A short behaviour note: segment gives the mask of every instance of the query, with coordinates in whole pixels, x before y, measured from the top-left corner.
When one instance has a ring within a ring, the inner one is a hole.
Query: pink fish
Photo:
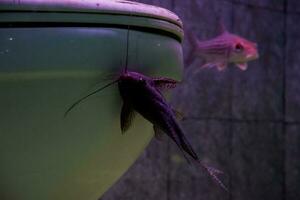
[[[207,40],[203,41],[199,41],[194,34],[187,30],[187,38],[190,42],[192,47],[192,52],[187,59],[188,65],[192,63],[194,58],[199,57],[203,58],[206,62],[200,68],[206,68],[217,67],[218,70],[221,71],[227,68],[229,63],[234,63],[238,68],[242,70],[246,70],[248,66],[247,62],[257,59],[259,56],[257,48],[257,44],[239,36],[234,34],[230,33],[222,26],[221,34],[214,38]]]

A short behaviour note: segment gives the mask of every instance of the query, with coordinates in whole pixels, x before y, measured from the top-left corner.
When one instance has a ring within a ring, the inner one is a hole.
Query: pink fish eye
[[[235,50],[239,52],[243,50],[244,48],[242,44],[238,43],[235,45]]]

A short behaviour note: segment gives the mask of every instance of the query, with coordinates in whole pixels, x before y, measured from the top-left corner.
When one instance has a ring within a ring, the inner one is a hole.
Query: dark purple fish
[[[128,71],[121,74],[118,79],[93,92],[74,103],[67,111],[65,115],[69,113],[74,107],[88,97],[117,82],[118,84],[119,91],[123,101],[120,119],[122,133],[125,133],[130,127],[136,112],[143,116],[146,119],[153,124],[156,137],[163,133],[167,134],[176,144],[183,153],[184,157],[189,161],[185,155],[185,153],[191,157],[193,161],[203,167],[222,188],[228,191],[226,187],[218,178],[216,174],[221,173],[221,172],[213,168],[207,166],[203,163],[201,161],[189,142],[186,137],[183,130],[176,119],[176,112],[167,102],[161,92],[165,89],[175,88],[178,82],[178,81],[168,78],[161,77],[159,78],[152,78],[136,72]]]
[[[122,75],[118,83],[120,94],[123,100],[123,104],[121,114],[121,129],[123,133],[130,127],[132,120],[135,111],[142,115],[146,119],[154,125],[155,134],[159,135],[161,131],[167,134],[178,146],[181,150],[187,152],[193,159],[198,159],[197,155],[187,140],[182,131],[179,125],[176,121],[175,111],[171,107],[166,101],[162,94],[160,90],[168,88],[173,88],[177,85],[177,81],[172,79],[166,78],[152,78],[148,77],[136,72],[129,72]]]

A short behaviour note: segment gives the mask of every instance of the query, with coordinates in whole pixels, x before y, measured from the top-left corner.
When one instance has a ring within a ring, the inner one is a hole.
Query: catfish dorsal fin
[[[160,78],[155,78],[153,79],[155,87],[161,90],[170,89],[172,89],[176,87],[179,82],[179,81],[173,79],[162,77],[158,77]]]

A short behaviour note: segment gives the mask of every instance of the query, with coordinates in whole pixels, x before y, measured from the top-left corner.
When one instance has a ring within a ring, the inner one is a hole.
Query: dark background
[[[176,146],[166,138],[162,141],[153,140],[142,155],[121,179],[103,196],[100,200],[203,200],[221,199],[258,200],[300,200],[300,121],[300,73],[299,69],[300,55],[300,0],[139,0],[138,2],[150,4],[166,8],[176,13],[182,19],[184,26],[192,30],[201,39],[207,39],[217,35],[218,17],[222,18],[228,30],[258,43],[260,59],[249,63],[249,69],[244,72],[232,66],[220,73],[215,69],[202,70],[201,73],[195,74],[190,69],[201,65],[201,60],[196,61],[189,67],[184,70],[184,84],[175,90],[172,101],[184,112],[186,118],[181,122],[183,127],[196,150],[205,162],[225,172],[224,181],[230,188],[231,194],[224,192],[201,170],[185,162]],[[189,43],[184,41],[184,53],[189,52]]]

